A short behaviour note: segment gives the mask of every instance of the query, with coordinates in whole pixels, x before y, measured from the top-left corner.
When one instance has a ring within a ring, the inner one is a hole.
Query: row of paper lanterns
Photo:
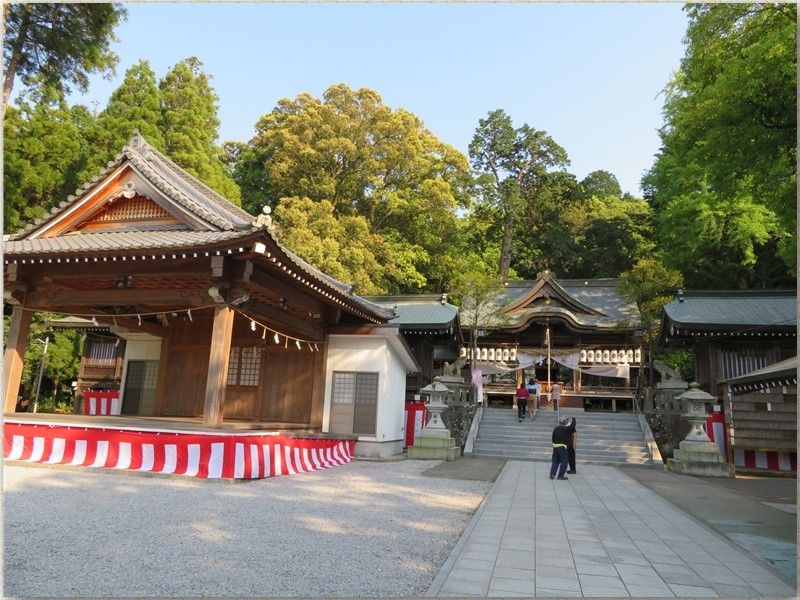
[[[599,363],[618,364],[641,363],[641,349],[636,349],[612,349],[592,349],[588,350],[582,349],[580,352],[580,363]]]
[[[514,347],[480,347],[475,349],[463,347],[460,350],[460,355],[463,359],[469,355],[472,360],[496,362],[504,361],[507,362],[515,362],[517,359],[517,349]]]

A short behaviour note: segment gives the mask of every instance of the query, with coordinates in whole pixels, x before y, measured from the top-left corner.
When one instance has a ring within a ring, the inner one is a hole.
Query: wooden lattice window
[[[227,381],[227,385],[234,386],[242,386],[257,387],[260,381],[260,377],[262,349],[260,346],[250,346],[246,347],[232,347],[230,354]]]
[[[143,196],[137,196],[131,199],[125,199],[117,200],[106,209],[97,215],[94,220],[97,222],[108,222],[133,221],[162,219],[171,217],[171,215],[163,208],[150,199]]]

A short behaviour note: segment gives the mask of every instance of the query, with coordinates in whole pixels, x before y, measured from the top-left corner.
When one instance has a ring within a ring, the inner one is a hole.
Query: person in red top
[[[529,392],[523,382],[517,390],[515,396],[517,402],[518,412],[518,422],[521,422],[523,418],[525,418],[527,410],[527,404],[529,397]]]

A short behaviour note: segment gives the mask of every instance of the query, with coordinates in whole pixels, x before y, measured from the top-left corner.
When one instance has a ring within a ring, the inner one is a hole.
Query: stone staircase
[[[578,445],[577,450],[577,464],[579,470],[581,464],[613,465],[651,465],[652,461],[635,414],[587,412],[565,408],[560,411],[562,416],[575,416],[577,420]],[[551,435],[556,423],[556,412],[551,410],[539,410],[534,417],[518,422],[516,410],[501,408],[488,408],[484,410],[474,447],[473,456],[498,459],[550,461],[552,453]]]

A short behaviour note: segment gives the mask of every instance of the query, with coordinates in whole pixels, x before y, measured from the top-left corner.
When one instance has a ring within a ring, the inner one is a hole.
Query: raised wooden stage
[[[352,460],[355,447],[354,437],[324,434],[307,424],[257,423],[246,421],[224,421],[220,427],[204,427],[200,418],[65,415],[21,413],[4,416],[4,460],[140,471],[190,476],[209,479],[252,479],[308,472],[345,464]]]

